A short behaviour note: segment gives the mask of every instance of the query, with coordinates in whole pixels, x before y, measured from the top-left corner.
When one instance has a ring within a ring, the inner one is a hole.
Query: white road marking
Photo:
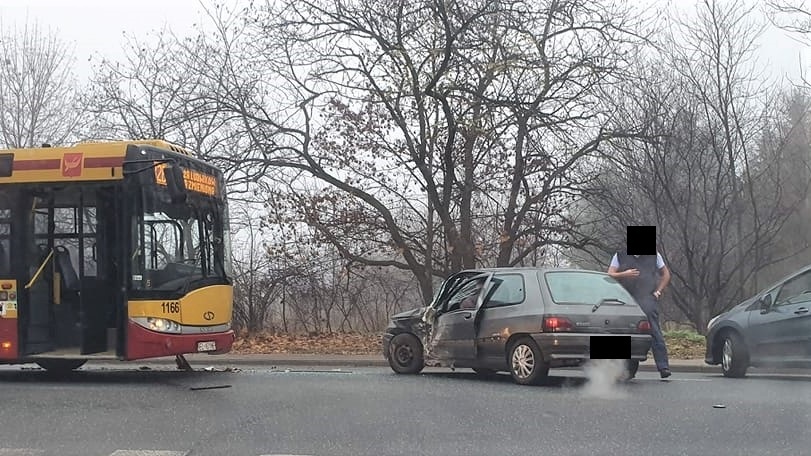
[[[108,456],[186,456],[190,451],[149,450],[124,450],[118,449]],[[27,448],[0,448],[0,456],[43,456],[47,450]],[[260,456],[310,456],[301,454],[288,454],[273,453],[269,454],[258,455]]]
[[[175,451],[153,450],[116,450],[109,456],[186,456],[188,453],[188,451]]]
[[[666,379],[635,379],[638,380],[654,382],[661,382],[682,381],[688,381],[705,382],[709,382],[713,380],[711,379],[706,379],[686,378],[670,378]]]

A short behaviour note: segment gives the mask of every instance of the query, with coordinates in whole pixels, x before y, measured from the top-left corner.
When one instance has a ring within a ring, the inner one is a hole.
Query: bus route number
[[[173,301],[169,302],[163,302],[161,305],[164,314],[173,314],[180,313],[180,306],[178,301]]]

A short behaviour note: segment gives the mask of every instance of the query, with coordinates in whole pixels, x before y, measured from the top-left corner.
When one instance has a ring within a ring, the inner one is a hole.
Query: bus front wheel
[[[57,373],[62,372],[68,372],[77,369],[86,363],[87,360],[83,359],[42,359],[35,362],[40,366],[40,367],[48,371]]]

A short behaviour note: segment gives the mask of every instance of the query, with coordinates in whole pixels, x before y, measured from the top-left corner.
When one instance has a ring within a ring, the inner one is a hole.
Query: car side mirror
[[[760,307],[761,311],[765,313],[769,311],[771,307],[771,297],[772,296],[768,295],[760,299]]]

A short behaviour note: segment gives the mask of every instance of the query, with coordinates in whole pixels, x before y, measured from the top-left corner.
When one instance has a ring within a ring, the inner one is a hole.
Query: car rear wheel
[[[77,369],[86,363],[87,360],[83,359],[41,359],[35,362],[38,365],[49,372],[60,373],[65,373]]]
[[[408,333],[402,333],[393,337],[389,346],[389,354],[388,358],[390,366],[395,372],[402,374],[418,374],[424,367],[424,361],[422,344],[418,338],[412,334]]]
[[[549,367],[543,360],[541,352],[536,343],[530,338],[525,337],[517,340],[513,343],[509,352],[509,360],[510,372],[515,382],[524,385],[536,385],[541,383],[547,378]]]
[[[723,375],[727,377],[737,378],[741,378],[745,376],[748,367],[749,357],[747,350],[741,337],[737,332],[729,332],[724,335],[722,341],[721,360]]]

